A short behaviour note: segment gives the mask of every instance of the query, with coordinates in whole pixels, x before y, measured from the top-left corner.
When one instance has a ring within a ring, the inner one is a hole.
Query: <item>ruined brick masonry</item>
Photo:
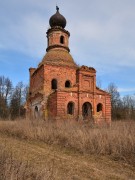
[[[70,33],[65,30],[66,23],[66,19],[59,13],[59,9],[57,6],[57,11],[50,19],[50,27],[47,32],[48,47],[47,47],[45,56],[39,64],[37,68],[29,68],[30,76],[30,84],[29,95],[26,107],[27,111],[27,115],[31,118],[42,118],[46,120],[60,119],[64,120],[69,119],[81,121],[86,120],[91,121],[93,120],[97,123],[104,120],[109,123],[111,122],[111,109],[110,94],[96,87],[96,71],[94,68],[85,66],[78,66],[74,61],[71,55],[70,56],[69,41]]]

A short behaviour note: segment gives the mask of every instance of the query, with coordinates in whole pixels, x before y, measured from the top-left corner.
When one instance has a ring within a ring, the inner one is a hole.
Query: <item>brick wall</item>
[[[51,118],[54,119],[57,115],[57,92],[54,92],[49,96],[48,101],[47,109],[48,111],[48,116],[50,120]]]
[[[69,102],[72,102],[74,105],[74,112],[72,116],[73,116],[75,120],[78,116],[78,94],[75,92],[64,92],[58,91],[57,94],[57,115],[63,117],[68,118],[67,110],[67,106]]]
[[[30,91],[31,93],[35,93],[39,91],[39,90],[43,90],[44,78],[44,68],[42,65],[41,67],[36,69],[32,75],[30,77]]]
[[[86,71],[82,71],[81,70],[77,71],[77,80],[79,84],[79,91],[85,91],[85,90],[89,91],[94,92],[96,87],[96,76],[95,72]]]
[[[53,90],[51,88],[51,81],[54,79],[58,80],[57,81],[57,86],[58,88],[56,89],[65,90],[65,84],[66,80],[69,80],[71,82],[71,86],[74,86],[76,83],[76,69],[68,68],[69,67],[55,66],[47,65],[43,68],[45,68],[44,74],[45,82],[44,87],[44,91],[47,96],[53,92]]]
[[[106,102],[105,106],[106,104],[106,110],[105,108],[106,114],[106,120],[109,124],[111,121],[111,98],[108,94],[108,96],[106,96]]]

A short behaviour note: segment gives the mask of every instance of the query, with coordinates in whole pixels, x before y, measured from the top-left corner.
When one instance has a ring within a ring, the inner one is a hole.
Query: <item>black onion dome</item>
[[[57,12],[52,16],[51,17],[49,21],[50,26],[52,27],[59,26],[63,28],[65,28],[66,24],[66,20],[64,16],[59,13],[59,9],[57,5],[56,8]]]

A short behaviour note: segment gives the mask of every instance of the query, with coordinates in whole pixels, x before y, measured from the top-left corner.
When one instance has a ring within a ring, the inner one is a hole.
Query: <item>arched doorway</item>
[[[84,120],[87,119],[91,119],[92,117],[92,106],[89,102],[85,102],[82,107],[82,113]]]

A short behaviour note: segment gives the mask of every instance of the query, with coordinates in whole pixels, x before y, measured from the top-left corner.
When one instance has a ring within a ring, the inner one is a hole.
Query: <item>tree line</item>
[[[25,117],[25,110],[24,105],[26,101],[28,93],[28,85],[24,85],[23,82],[19,82],[14,88],[12,82],[9,78],[2,76],[0,76],[0,119],[13,119]],[[134,119],[135,121],[135,95],[129,96],[131,95],[128,95],[121,97],[117,87],[114,83],[110,83],[107,88],[106,91],[108,91],[111,95],[112,115],[112,120],[127,119]]]
[[[26,100],[28,92],[28,86],[23,84],[23,82],[18,82],[16,86],[14,88],[12,82],[9,78],[2,76],[0,76],[0,119],[15,119],[21,117],[25,117],[25,113],[24,104]]]
[[[135,95],[128,95],[121,97],[119,91],[118,93],[118,88],[114,83],[110,83],[108,86],[107,91],[111,94],[111,98],[112,112],[112,120],[128,119],[132,119],[135,120]]]

